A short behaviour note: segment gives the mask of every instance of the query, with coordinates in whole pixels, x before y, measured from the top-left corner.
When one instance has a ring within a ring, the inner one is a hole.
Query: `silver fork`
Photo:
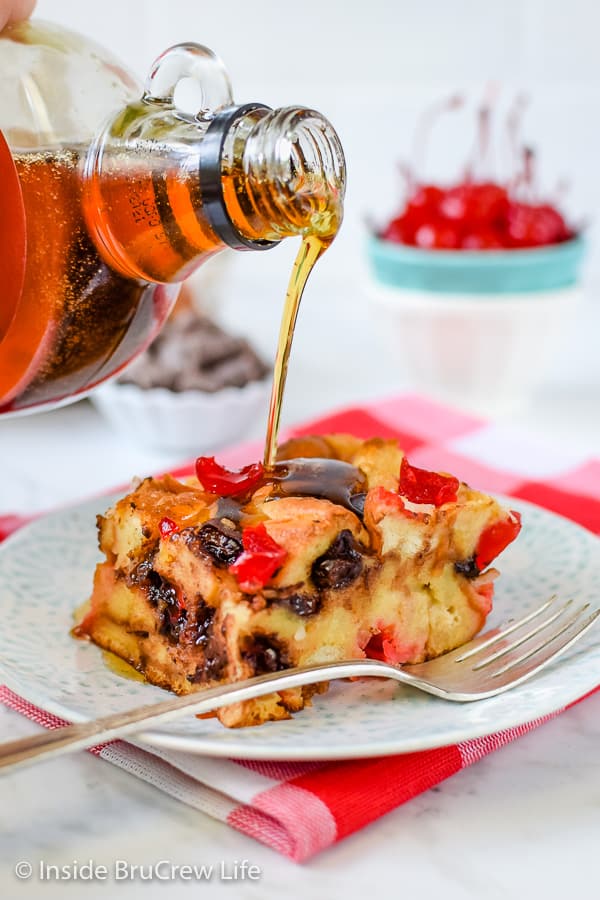
[[[589,602],[573,612],[573,600],[561,604],[553,596],[539,608],[519,620],[488,632],[455,650],[426,663],[397,667],[372,659],[352,660],[284,670],[225,685],[62,728],[0,745],[0,769],[11,769],[132,734],[149,725],[162,725],[186,713],[202,714],[232,703],[250,699],[278,690],[351,676],[366,676],[390,678],[450,701],[467,702],[491,697],[522,683],[543,669],[584,635],[600,615],[600,607],[589,614]]]

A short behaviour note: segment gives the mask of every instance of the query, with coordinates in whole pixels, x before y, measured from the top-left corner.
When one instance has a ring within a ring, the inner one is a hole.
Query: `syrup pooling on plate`
[[[131,665],[110,651],[103,650],[102,655],[103,661],[106,667],[112,672],[120,677],[139,682],[146,683],[145,676],[139,672]]]

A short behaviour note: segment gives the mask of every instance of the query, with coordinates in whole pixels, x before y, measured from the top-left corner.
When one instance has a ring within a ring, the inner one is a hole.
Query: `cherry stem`
[[[401,161],[397,162],[397,168],[401,179],[400,202],[405,205],[409,197],[415,192],[417,185],[417,179],[414,170],[408,163]]]
[[[508,140],[510,163],[510,168],[513,173],[508,182],[510,192],[516,191],[521,180],[520,171],[520,166],[522,150],[520,142],[520,134],[522,126],[524,113],[529,103],[529,98],[523,93],[517,95],[508,113],[506,121],[506,132]]]
[[[523,168],[523,182],[526,192],[526,196],[530,203],[535,202],[535,151],[530,147],[524,146],[522,150]]]
[[[467,165],[465,172],[465,180],[472,181],[486,178],[493,167],[493,160],[490,159],[492,147],[491,135],[492,121],[492,115],[494,108],[497,104],[500,89],[496,83],[492,82],[487,85],[482,102],[477,112],[477,127],[475,145],[471,160]]]

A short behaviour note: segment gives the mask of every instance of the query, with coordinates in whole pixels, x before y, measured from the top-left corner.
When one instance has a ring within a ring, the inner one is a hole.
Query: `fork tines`
[[[583,619],[584,614],[590,607],[590,603],[585,603],[569,616],[573,606],[572,598],[557,608],[557,597],[553,596],[541,606],[518,621],[510,623],[506,628],[496,630],[471,649],[455,658],[455,662],[460,663],[470,659],[473,663],[472,670],[496,678],[511,672],[511,677],[517,676],[516,669],[539,654],[539,666],[543,665],[544,661],[566,650],[584,631],[588,629],[600,614],[599,608]],[[522,646],[523,652],[515,653]],[[500,667],[493,665],[500,662]]]

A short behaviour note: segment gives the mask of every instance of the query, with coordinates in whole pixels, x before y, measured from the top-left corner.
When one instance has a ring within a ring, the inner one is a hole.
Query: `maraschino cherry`
[[[483,168],[489,152],[491,107],[483,105],[478,114],[479,127],[476,158],[468,167],[467,175],[458,183],[447,186],[419,182],[409,167],[401,167],[408,185],[403,209],[379,232],[379,237],[390,242],[405,244],[430,250],[454,250],[459,249],[475,251],[531,248],[559,243],[573,238],[576,233],[553,204],[533,199],[535,155],[530,147],[523,147],[515,156],[517,168],[515,175],[505,185],[489,177],[476,176],[476,171]],[[458,107],[457,98],[451,98],[451,102],[436,106],[436,114]],[[514,113],[509,122],[512,142],[516,135],[516,121]],[[423,135],[420,131],[420,153],[424,154]],[[430,129],[433,118],[429,115],[426,121]]]

